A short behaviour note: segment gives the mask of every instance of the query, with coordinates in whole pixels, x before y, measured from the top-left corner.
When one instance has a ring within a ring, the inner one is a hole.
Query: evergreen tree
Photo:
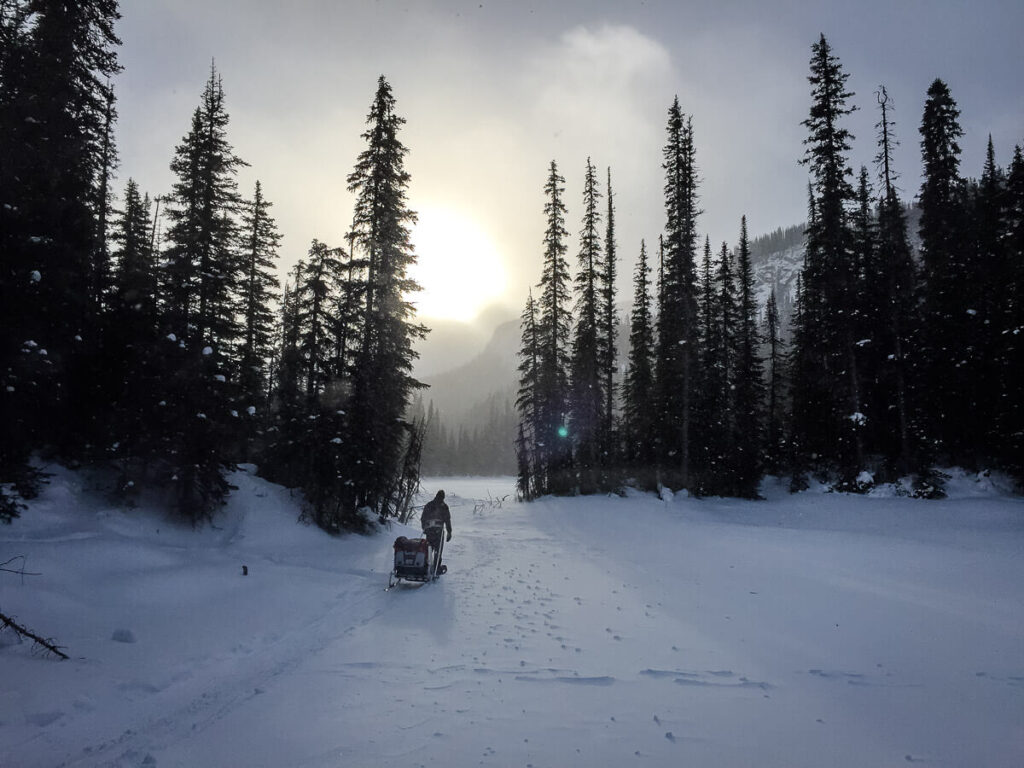
[[[976,444],[979,459],[989,461],[995,459],[1000,452],[1002,415],[1008,387],[1005,375],[1002,336],[1008,326],[1007,309],[1013,305],[1012,261],[1008,252],[1006,232],[1007,203],[1006,174],[996,163],[993,142],[989,135],[983,170],[971,202],[970,220],[972,225],[974,258],[972,273],[977,287],[967,314],[967,326],[973,333],[969,342],[976,359],[972,366],[974,371],[969,384],[979,408],[975,415],[977,427],[970,439]]]
[[[735,373],[738,310],[731,256],[727,244],[723,242],[719,254],[718,267],[712,279],[712,321],[709,326],[709,338],[703,357],[703,376],[704,390],[702,396],[705,406],[703,414],[706,454],[701,491],[706,494],[725,495],[732,493],[737,471],[735,449],[737,437]]]
[[[822,425],[816,419],[827,411],[832,396],[829,391],[829,383],[820,370],[820,352],[815,335],[824,307],[817,294],[809,296],[805,286],[807,280],[819,277],[811,272],[821,270],[816,239],[808,237],[806,241],[803,264],[797,279],[793,312],[791,317],[792,341],[790,362],[791,408],[789,416],[788,463],[792,471],[792,491],[803,490],[807,487],[805,474],[808,470],[820,472],[824,463],[818,451],[827,447],[817,434]],[[817,209],[813,191],[808,185],[808,231],[817,225]]]
[[[157,266],[149,235],[149,199],[141,197],[136,183],[130,178],[126,186],[123,209],[115,222],[111,238],[117,247],[114,253],[116,264],[113,280],[109,328],[106,338],[109,360],[108,379],[111,383],[105,393],[111,402],[108,442],[118,446],[113,455],[122,461],[123,472],[122,489],[143,479],[144,467],[154,451],[153,436],[157,426],[151,417],[157,400],[153,395],[159,390],[158,343]]]
[[[245,409],[242,418],[247,418],[248,441],[253,438],[252,431],[266,418],[268,364],[272,354],[272,342],[275,319],[272,307],[272,298],[277,290],[277,279],[274,273],[280,241],[275,222],[269,212],[271,203],[264,198],[261,183],[256,181],[253,199],[245,204],[240,228],[242,235],[241,259],[240,302],[243,329],[238,352],[239,376],[239,403]]]
[[[623,384],[623,410],[625,449],[625,456],[635,472],[646,473],[655,459],[650,436],[654,433],[653,412],[650,400],[654,387],[653,355],[654,345],[654,322],[651,309],[650,270],[645,243],[641,241],[640,254],[633,281],[634,287],[633,308],[630,319],[630,342],[628,364]],[[640,476],[642,488],[653,486],[653,478]]]
[[[580,235],[580,247],[575,285],[577,298],[575,331],[573,339],[570,375],[571,396],[570,407],[570,432],[575,451],[575,460],[579,487],[582,493],[593,493],[597,488],[597,470],[602,419],[604,409],[602,357],[606,358],[602,336],[604,322],[600,280],[601,258],[599,231],[598,192],[595,169],[588,157],[583,194],[583,224]]]
[[[862,433],[866,420],[861,399],[860,375],[857,367],[855,330],[857,289],[857,263],[852,251],[848,206],[855,197],[848,178],[852,175],[846,157],[853,136],[839,122],[855,109],[846,105],[852,94],[845,89],[848,76],[823,35],[812,47],[810,83],[812,100],[809,116],[803,123],[809,132],[803,163],[809,165],[812,177],[811,194],[813,216],[809,217],[805,263],[802,275],[802,304],[800,317],[805,326],[796,330],[797,364],[794,370],[794,440],[805,456],[821,469],[838,471],[844,483],[851,488],[864,463]]]
[[[973,431],[977,404],[970,395],[970,378],[976,374],[967,349],[972,346],[966,327],[973,318],[968,313],[974,303],[970,288],[974,278],[964,236],[965,184],[959,173],[960,138],[959,111],[945,83],[936,79],[929,88],[920,130],[924,177],[919,195],[922,274],[922,364],[917,372],[917,384],[923,410],[928,414],[927,433],[932,441],[929,458],[973,463],[974,458],[967,456],[968,435]]]
[[[307,402],[312,406],[326,392],[334,377],[337,366],[334,356],[335,351],[333,325],[335,318],[332,312],[336,306],[343,268],[338,251],[314,239],[295,285],[295,321],[299,328],[297,349],[303,368],[301,380]]]
[[[237,169],[245,163],[235,155],[227,137],[228,118],[222,82],[213,67],[193,117],[190,129],[177,149],[170,167],[177,177],[169,197],[167,241],[171,244],[165,253],[161,291],[164,298],[163,323],[171,344],[165,345],[163,410],[166,414],[168,473],[176,488],[179,513],[194,523],[209,518],[228,493],[224,472],[229,467],[238,429],[237,409],[232,407],[237,359],[233,350],[239,338],[237,291],[241,276],[236,220],[240,202],[236,180]]]
[[[786,452],[785,439],[785,358],[784,343],[782,339],[780,319],[774,290],[766,302],[765,319],[765,338],[767,350],[766,366],[767,384],[766,389],[764,463],[765,470],[771,474],[778,474],[784,469]]]
[[[851,385],[860,395],[853,398],[866,419],[860,432],[862,444],[861,455],[877,454],[891,427],[891,422],[883,404],[879,402],[879,380],[883,366],[881,336],[886,331],[881,326],[884,313],[885,289],[875,281],[882,271],[879,261],[877,225],[874,208],[874,194],[866,166],[861,166],[857,179],[853,208],[849,216],[850,240],[850,265],[847,310],[847,331],[849,358],[857,373],[856,379],[851,379]]]
[[[366,292],[365,270],[366,266],[365,260],[357,257],[350,244],[349,252],[343,255],[343,271],[334,327],[335,358],[337,363],[338,388],[348,389],[353,376],[353,359],[358,347],[358,341],[362,336],[362,316],[360,311]]]
[[[720,428],[717,422],[717,410],[720,406],[718,379],[720,370],[717,341],[719,337],[720,323],[718,315],[718,296],[710,242],[710,238],[706,234],[700,268],[698,286],[698,328],[699,384],[695,392],[695,410],[699,415],[697,422],[698,429],[693,438],[700,452],[699,465],[707,471],[720,448],[718,442],[721,437]],[[706,473],[701,482],[707,487],[709,479]]]
[[[617,249],[615,239],[615,211],[610,168],[607,168],[607,207],[605,237],[605,252],[601,274],[601,302],[603,307],[602,354],[601,367],[604,373],[603,388],[604,400],[600,447],[602,464],[606,469],[601,483],[604,488],[610,487],[612,479],[607,474],[607,468],[613,464],[617,458],[615,448],[616,444],[614,418],[617,384],[615,380],[618,318],[615,306],[617,270]]]
[[[541,401],[541,374],[542,340],[538,323],[537,309],[531,290],[521,317],[521,337],[518,390],[516,405],[520,418],[516,447],[519,476],[518,491],[521,498],[528,500],[539,496],[539,488],[544,487],[543,468],[538,465],[538,451],[543,429]]]
[[[348,410],[351,431],[348,440],[347,471],[351,473],[340,510],[343,517],[352,521],[357,508],[366,507],[383,517],[395,513],[390,493],[401,470],[401,456],[410,434],[403,416],[413,392],[421,386],[412,376],[414,340],[425,336],[426,328],[414,322],[414,307],[404,298],[419,288],[407,273],[416,260],[409,233],[417,218],[406,202],[410,177],[403,164],[407,150],[397,135],[405,120],[395,113],[395,101],[390,84],[381,76],[367,119],[368,128],[361,137],[368,143],[347,180],[349,191],[357,195],[351,234],[353,249],[365,257],[366,275],[361,324],[362,338],[354,355],[352,389]]]
[[[570,296],[565,223],[566,209],[563,202],[564,178],[559,175],[557,165],[552,160],[544,189],[546,200],[544,211],[547,221],[543,242],[544,250],[537,323],[540,346],[538,389],[539,429],[535,437],[543,484],[537,489],[542,493],[567,493],[572,489],[571,453],[566,420],[568,413],[569,371],[571,360],[569,344],[571,316],[568,306]]]
[[[1004,463],[1019,479],[1024,478],[1024,154],[1019,145],[1015,147],[1007,178],[1007,209],[1005,241],[1009,266],[1010,299],[1000,333],[999,356],[1003,380],[1006,384],[999,420],[1000,444]]]
[[[879,152],[876,159],[883,190],[878,208],[877,239],[878,292],[881,298],[873,332],[879,365],[874,408],[880,417],[889,425],[895,416],[895,424],[885,429],[878,447],[896,476],[903,476],[914,467],[915,444],[914,413],[910,383],[910,354],[917,322],[914,295],[916,279],[915,268],[907,233],[906,216],[895,185],[896,177],[893,167],[893,148],[896,143],[892,122],[889,117],[891,101],[883,85],[878,94],[881,117],[878,127]]]
[[[697,310],[695,265],[697,202],[697,174],[691,118],[683,116],[677,97],[668,112],[667,142],[663,152],[666,181],[664,190],[667,220],[664,241],[664,271],[658,315],[658,339],[656,353],[658,420],[661,433],[661,464],[666,471],[664,479],[669,486],[689,488],[693,485],[693,398],[697,375]]]
[[[746,217],[742,216],[736,265],[737,313],[735,336],[735,358],[734,369],[736,442],[734,449],[733,493],[744,498],[756,498],[758,484],[762,474],[761,458],[763,441],[762,406],[764,395],[762,361],[759,354],[760,338],[757,328],[757,304],[747,231]]]
[[[302,331],[299,321],[297,286],[302,281],[306,266],[301,259],[293,269],[284,287],[280,305],[278,367],[273,385],[272,407],[274,423],[268,430],[273,436],[264,454],[261,470],[269,479],[295,488],[302,484],[302,473],[305,461],[300,452],[300,441],[303,422],[308,416],[301,380],[303,364],[299,348]]]
[[[192,120],[191,129],[177,148],[170,167],[176,176],[166,214],[171,223],[165,236],[170,244],[165,254],[166,321],[189,346],[218,345],[224,355],[241,333],[237,323],[235,298],[241,273],[237,248],[238,238],[235,217],[241,206],[236,179],[237,169],[247,164],[236,156],[227,138],[228,117],[221,78],[213,67]]]
[[[115,0],[83,0],[74,4],[52,0],[7,1],[0,9],[0,338],[0,420],[4,425],[4,439],[0,441],[0,482],[23,474],[28,453],[35,448],[54,444],[67,454],[78,454],[97,433],[96,384],[103,371],[96,363],[102,349],[100,316],[89,299],[98,280],[95,272],[101,240],[100,200],[113,156],[109,129],[115,115],[110,78],[120,71],[115,48],[120,45],[113,28],[119,16]]]

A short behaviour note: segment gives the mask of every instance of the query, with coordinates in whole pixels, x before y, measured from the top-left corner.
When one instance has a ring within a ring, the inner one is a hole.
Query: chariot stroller
[[[427,582],[434,581],[448,569],[441,561],[444,544],[443,530],[445,525],[439,520],[428,521],[423,538],[416,539],[400,536],[394,541],[394,566],[389,578],[388,590],[403,580],[410,582]]]

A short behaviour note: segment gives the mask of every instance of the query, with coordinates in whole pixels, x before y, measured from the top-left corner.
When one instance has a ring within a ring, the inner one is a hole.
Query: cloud
[[[609,146],[616,141],[634,141],[653,127],[646,112],[652,95],[659,94],[662,101],[671,78],[671,57],[663,46],[629,26],[605,24],[597,28],[577,27],[564,33],[555,47],[541,52],[529,70],[527,83],[536,93],[535,120],[554,127],[555,132],[578,131],[594,142]]]

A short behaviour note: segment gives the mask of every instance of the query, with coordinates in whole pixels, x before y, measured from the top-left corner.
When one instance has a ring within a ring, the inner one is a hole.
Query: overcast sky
[[[851,162],[856,167],[875,156],[876,89],[884,83],[895,102],[902,186],[908,199],[919,189],[919,123],[927,86],[937,76],[947,81],[963,115],[963,174],[979,175],[988,133],[994,137],[998,163],[1008,164],[1014,144],[1024,142],[1024,60],[1020,40],[1024,11],[1021,0],[671,1],[607,0],[603,2],[390,0],[126,0],[119,29],[124,72],[118,79],[120,182],[131,176],[152,195],[165,193],[173,181],[168,166],[175,146],[187,131],[213,58],[223,78],[234,150],[251,165],[239,175],[244,194],[260,178],[284,236],[281,262],[286,268],[307,252],[312,237],[340,246],[351,219],[352,201],[344,182],[364,144],[360,138],[379,74],[387,76],[406,124],[401,138],[409,150],[410,205],[423,215],[422,280],[442,304],[460,301],[446,291],[476,292],[519,313],[529,287],[539,279],[546,170],[553,158],[566,178],[571,259],[575,262],[585,159],[612,171],[624,289],[643,238],[655,243],[663,227],[661,152],[667,111],[675,95],[694,122],[703,212],[699,224],[715,244],[736,241],[740,216],[746,213],[752,235],[801,222],[805,216],[807,172],[799,163],[809,102],[808,67],[811,46],[823,32],[841,59],[860,110],[847,123],[856,136]],[[466,250],[479,254],[487,269],[474,274]]]

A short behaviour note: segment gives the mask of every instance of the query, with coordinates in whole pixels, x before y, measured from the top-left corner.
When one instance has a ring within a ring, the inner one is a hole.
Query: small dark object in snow
[[[675,738],[672,732],[670,731],[665,733],[665,738],[671,742],[675,742]]]
[[[247,565],[242,564],[242,575],[248,575],[248,569]]]
[[[136,637],[132,631],[127,629],[116,629],[112,635],[111,640],[123,643],[136,643],[137,641]]]

